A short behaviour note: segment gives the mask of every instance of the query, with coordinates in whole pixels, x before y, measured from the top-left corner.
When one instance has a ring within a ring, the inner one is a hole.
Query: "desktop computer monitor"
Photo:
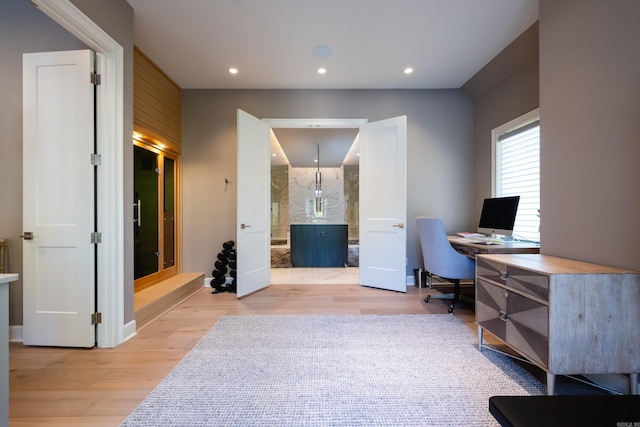
[[[520,196],[513,196],[509,197],[491,198],[484,199],[483,207],[477,232],[490,235],[495,234],[508,236],[512,235],[519,202]]]

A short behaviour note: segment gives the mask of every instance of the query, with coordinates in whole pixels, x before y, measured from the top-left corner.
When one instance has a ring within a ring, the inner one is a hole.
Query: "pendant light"
[[[317,145],[317,169],[315,179],[316,188],[315,195],[315,208],[316,212],[322,212],[322,182],[320,168],[320,155],[319,144],[315,144]]]

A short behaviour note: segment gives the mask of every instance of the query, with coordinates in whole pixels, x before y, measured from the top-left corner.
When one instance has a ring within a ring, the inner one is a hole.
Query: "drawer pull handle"
[[[508,319],[508,317],[507,313],[501,310],[500,309],[500,314],[499,316],[500,320],[505,321],[505,323]]]
[[[505,271],[500,271],[500,272],[499,276],[500,280],[506,281],[508,277],[508,273]]]

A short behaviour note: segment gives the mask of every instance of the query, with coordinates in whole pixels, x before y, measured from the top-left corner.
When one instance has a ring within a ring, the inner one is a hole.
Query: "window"
[[[513,232],[514,237],[526,240],[539,241],[540,213],[540,141],[539,110],[537,109],[497,128],[492,131],[493,149],[493,197],[503,197],[520,195],[520,202]]]

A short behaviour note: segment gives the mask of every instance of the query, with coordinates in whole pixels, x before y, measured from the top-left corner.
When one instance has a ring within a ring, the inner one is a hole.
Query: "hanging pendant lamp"
[[[322,199],[321,195],[322,189],[322,182],[320,168],[320,155],[319,144],[317,144],[317,168],[315,180],[316,187],[315,202],[316,212],[322,212]]]

